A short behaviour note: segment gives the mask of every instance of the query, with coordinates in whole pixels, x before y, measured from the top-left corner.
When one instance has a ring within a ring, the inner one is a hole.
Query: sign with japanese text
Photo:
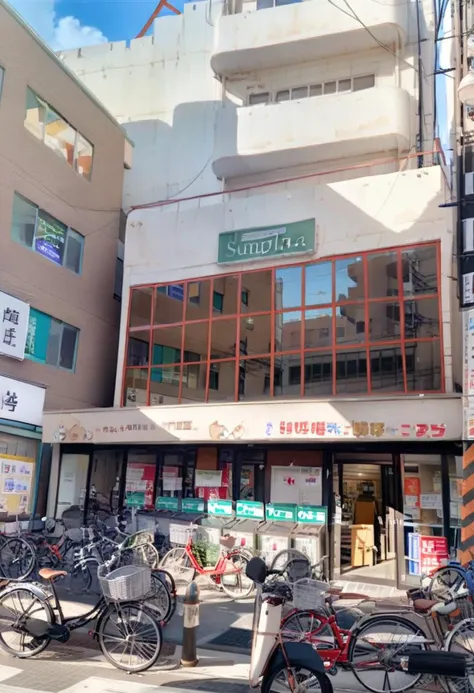
[[[400,441],[459,440],[462,435],[462,401],[457,394],[440,397],[426,395],[421,398],[399,396],[395,399],[379,401],[375,398],[322,401],[295,401],[290,404],[277,400],[260,403],[245,403],[168,406],[104,409],[76,412],[45,412],[43,442],[52,443],[59,442],[107,444],[134,443],[234,443],[317,441],[362,441],[366,443],[382,441]],[[309,493],[318,480],[308,475],[305,487]],[[299,504],[311,504],[311,499],[301,500]]]
[[[216,516],[228,517],[232,517],[233,513],[233,506],[232,501],[222,500],[209,500],[207,506],[208,514]]]
[[[422,535],[411,533],[408,535],[409,543],[409,574],[414,575],[429,575],[443,564],[448,558],[448,549],[447,538]]]
[[[44,403],[46,391],[45,388],[9,378],[4,376],[0,376],[0,419],[5,419],[37,426],[42,425]]]
[[[265,516],[268,521],[277,521],[290,522],[295,523],[297,514],[297,505],[281,504],[267,504],[265,507]]]
[[[259,502],[253,501],[240,501],[236,501],[236,517],[248,519],[263,520],[265,516],[264,509],[264,504]]]
[[[315,219],[301,221],[274,226],[226,232],[219,235],[218,248],[218,264],[228,264],[236,262],[243,262],[274,257],[310,253],[314,252],[315,246]]]
[[[195,514],[204,513],[205,509],[205,501],[197,498],[191,498],[182,500],[182,505],[181,509],[183,513],[191,513]]]
[[[29,304],[4,292],[0,292],[0,354],[6,356],[20,360],[24,360],[26,342],[28,330],[30,308]]]
[[[323,507],[309,506],[297,506],[297,522],[304,524],[323,525],[327,523],[327,508]]]
[[[128,494],[125,499],[125,505],[128,507],[137,507],[142,508],[145,504],[145,492],[136,491]]]
[[[179,498],[171,497],[158,497],[155,502],[155,506],[157,510],[162,510],[179,511]]]

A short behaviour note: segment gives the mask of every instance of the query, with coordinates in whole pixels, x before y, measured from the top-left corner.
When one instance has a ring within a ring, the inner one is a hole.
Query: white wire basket
[[[180,524],[170,523],[169,528],[169,540],[171,544],[173,544],[185,546],[187,543],[190,535],[198,529],[197,525]]]
[[[293,604],[295,609],[303,610],[314,609],[324,606],[328,588],[328,583],[305,578],[297,581],[292,585],[293,597]]]
[[[101,588],[105,598],[114,601],[138,601],[144,598],[151,590],[151,571],[148,567],[134,566],[124,566],[114,570],[108,574],[104,574],[105,570],[102,565],[98,572],[98,577]]]

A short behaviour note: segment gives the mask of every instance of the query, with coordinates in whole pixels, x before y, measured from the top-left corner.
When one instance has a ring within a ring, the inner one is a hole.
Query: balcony
[[[377,41],[389,46],[404,46],[407,39],[407,25],[408,5],[397,0],[378,2],[363,0],[353,0],[351,5],[360,22],[337,8],[325,0],[309,0],[272,7],[267,6],[280,0],[228,0],[228,5],[233,4],[234,13],[221,16],[218,21],[215,50],[211,60],[211,65],[216,74],[224,76],[317,60],[333,56],[361,52],[376,47]]]
[[[393,87],[381,87],[348,94],[321,96],[274,104],[235,108],[227,104],[218,115],[213,165],[213,171],[218,178],[228,178],[314,163],[373,154],[383,151],[404,151],[410,149],[410,97],[405,90]]]

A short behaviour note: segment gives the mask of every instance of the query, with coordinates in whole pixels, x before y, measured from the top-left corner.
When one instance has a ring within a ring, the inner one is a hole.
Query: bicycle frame
[[[340,628],[337,623],[335,614],[327,615],[321,611],[314,611],[315,615],[319,620],[319,625],[315,630],[305,634],[304,640],[309,642],[322,658],[326,669],[332,669],[337,664],[344,665],[348,665],[348,652],[352,636],[352,631]],[[327,635],[320,638],[317,636],[329,628],[334,638],[335,643],[335,647],[328,647],[327,639]],[[298,613],[298,609],[294,609],[281,621],[281,629],[284,630],[285,622],[291,617]]]
[[[185,547],[186,554],[190,561],[193,569],[201,575],[206,575],[212,577],[216,577],[218,584],[220,578],[225,575],[235,575],[241,573],[241,568],[228,569],[227,564],[228,559],[242,552],[238,549],[234,549],[225,551],[221,548],[218,560],[215,566],[207,567],[202,567],[197,560],[192,550],[193,542],[190,536]]]

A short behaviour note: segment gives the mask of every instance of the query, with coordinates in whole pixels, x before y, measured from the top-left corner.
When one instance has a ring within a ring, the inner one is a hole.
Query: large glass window
[[[93,145],[80,133],[73,127],[45,101],[38,96],[35,92],[28,87],[26,94],[26,109],[24,125],[30,132],[67,161],[77,172],[88,180],[91,179],[93,156],[94,152]]]
[[[138,287],[132,290],[123,403],[130,405],[257,400],[275,397],[323,397],[339,395],[443,391],[438,264],[439,245],[431,244],[339,257],[263,270],[249,270],[237,275],[222,275],[204,280],[189,280],[172,284]]]
[[[56,264],[63,266],[77,274],[81,274],[84,243],[84,237],[49,214],[16,192],[14,196],[11,233],[14,240],[31,249]]]
[[[29,322],[25,350],[25,358],[41,363],[71,371],[75,370],[79,333],[77,328],[54,318],[33,308],[30,308]]]

